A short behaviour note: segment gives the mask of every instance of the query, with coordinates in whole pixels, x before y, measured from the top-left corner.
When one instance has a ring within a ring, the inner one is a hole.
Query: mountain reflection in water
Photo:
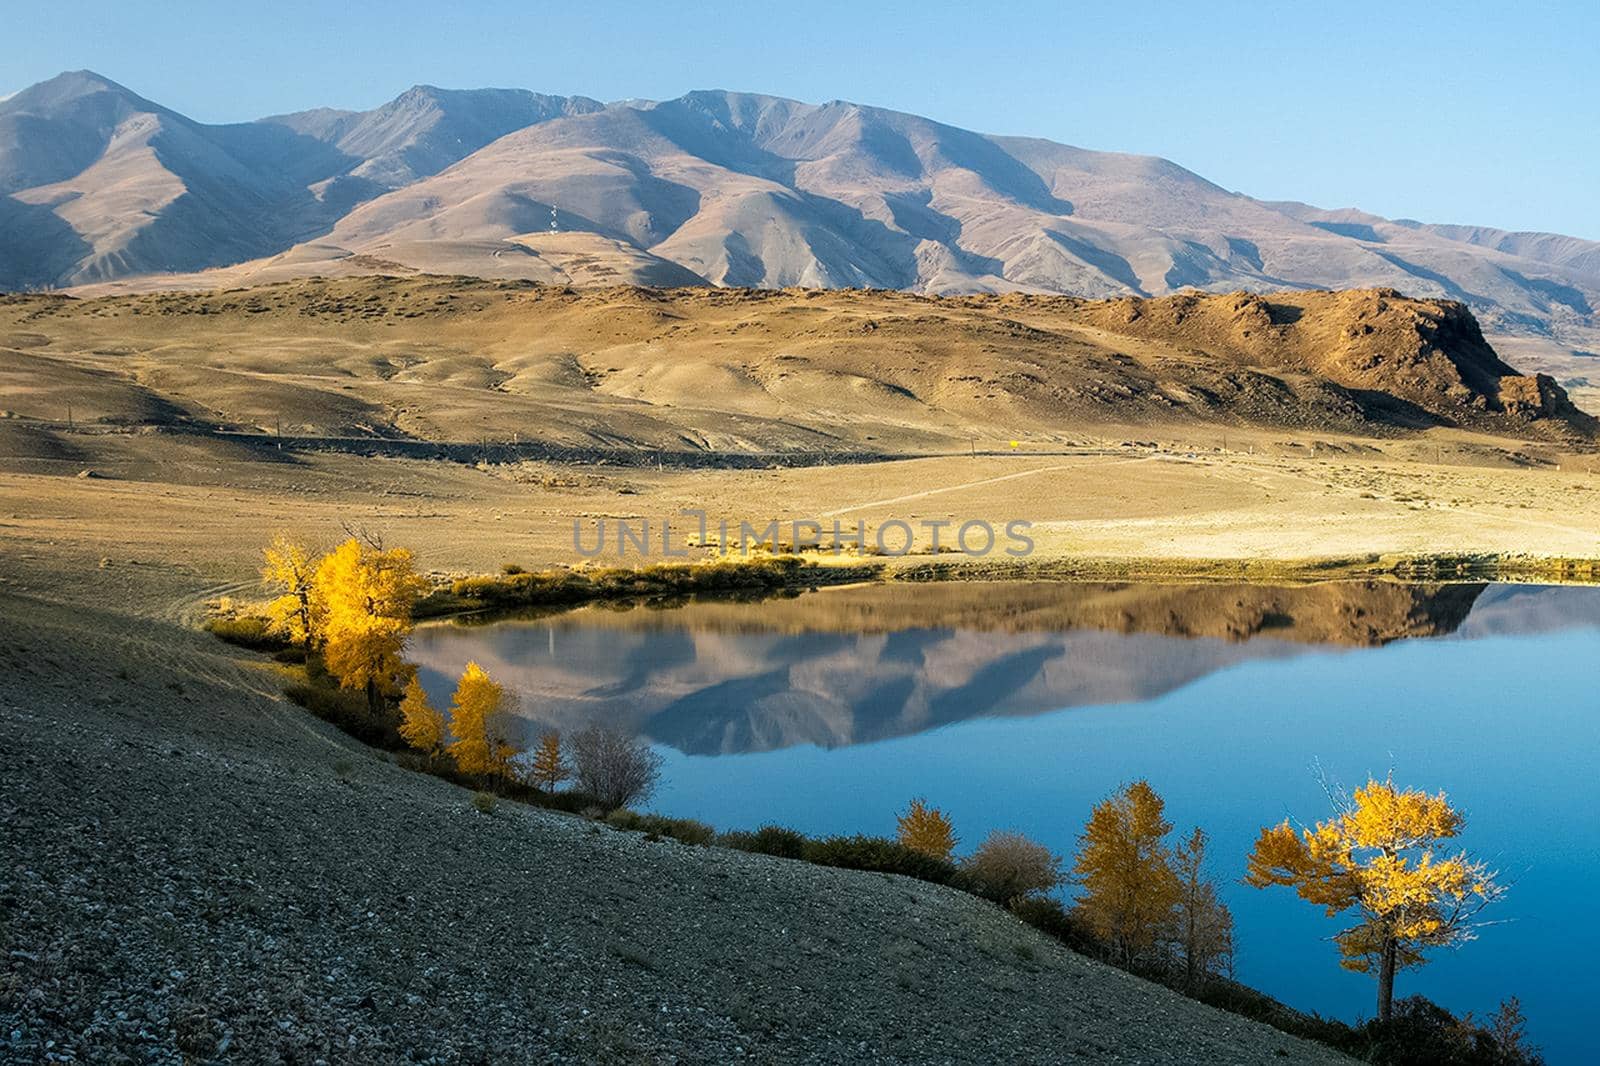
[[[889,584],[833,589],[761,602],[696,602],[670,609],[589,607],[545,618],[426,625],[418,629],[409,648],[433,697],[445,701],[464,663],[473,658],[520,696],[529,736],[551,726],[567,732],[602,719],[689,754],[732,754],[806,744],[834,747],[905,735],[980,716],[1033,714],[1070,707],[1144,701],[1245,660],[1301,655],[1317,648],[1368,647],[1411,638],[1510,634],[1600,623],[1600,599],[1591,590],[1462,584],[1409,585],[1369,580],[1294,587],[1036,583]]]

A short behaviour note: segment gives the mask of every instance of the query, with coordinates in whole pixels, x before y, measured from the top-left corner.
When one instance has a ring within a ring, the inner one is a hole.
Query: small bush
[[[730,830],[719,832],[715,838],[714,843],[719,847],[748,852],[754,852],[758,850],[754,847],[755,833],[745,830]]]
[[[994,831],[989,834],[974,853],[962,863],[962,869],[975,893],[1000,902],[1050,891],[1062,882],[1061,859],[1043,846],[1016,832]]]
[[[408,748],[394,753],[393,760],[396,766],[414,772],[431,773],[435,772],[435,766],[432,759],[426,754]]]
[[[206,623],[206,629],[220,640],[256,651],[281,651],[291,646],[283,638],[271,632],[269,620],[259,616],[247,615],[243,616],[215,618]]]
[[[757,556],[748,558],[686,563],[663,563],[637,567],[597,567],[575,570],[551,570],[536,572],[505,568],[503,574],[462,578],[453,582],[450,591],[456,597],[498,607],[557,605],[595,600],[610,600],[746,590],[770,590],[875,577],[879,567],[820,567],[791,556]]]
[[[711,844],[715,836],[715,828],[706,823],[686,818],[667,819],[663,834],[688,844],[703,846]]]
[[[949,861],[958,840],[949,817],[936,808],[929,807],[924,799],[916,798],[911,801],[907,811],[897,817],[897,834],[899,843],[912,850],[920,852],[940,861]]]
[[[1043,932],[1081,954],[1098,957],[1104,954],[1102,946],[1093,933],[1056,899],[1036,896],[1025,896],[1011,901],[1010,910],[1023,922]]]
[[[632,831],[641,829],[645,817],[637,812],[623,808],[612,811],[605,815],[601,820],[614,828]]]
[[[338,724],[344,718],[366,717],[366,700],[360,695],[334,687],[311,683],[297,683],[289,686],[285,691],[289,699],[310,711],[318,717]]]
[[[887,838],[858,835],[854,836],[838,836],[806,842],[803,856],[806,860],[822,865],[903,875],[939,884],[950,884],[957,878],[957,869],[953,864],[924,854]]]
[[[393,721],[373,719],[364,696],[338,687],[328,679],[315,679],[305,683],[292,684],[284,691],[289,699],[355,738],[379,748],[395,749],[405,745],[399,737]]]
[[[603,819],[607,824],[619,829],[644,832],[650,836],[671,838],[690,845],[707,845],[713,842],[716,835],[714,828],[707,824],[692,819],[670,818],[655,814],[642,814],[623,808],[611,812]]]
[[[1363,1030],[1371,1042],[1367,1054],[1368,1061],[1394,1066],[1524,1066],[1542,1062],[1542,1057],[1533,1049],[1503,1048],[1492,1032],[1476,1025],[1471,1016],[1460,1018],[1422,996],[1413,996],[1395,1001],[1392,1019],[1387,1023],[1370,1021]]]
[[[765,825],[754,831],[732,831],[721,834],[716,841],[720,846],[750,852],[803,861],[808,840],[804,835],[794,830],[774,825]]]
[[[471,799],[472,806],[481,813],[488,815],[494,812],[497,806],[497,797],[492,793],[480,790],[474,793]]]

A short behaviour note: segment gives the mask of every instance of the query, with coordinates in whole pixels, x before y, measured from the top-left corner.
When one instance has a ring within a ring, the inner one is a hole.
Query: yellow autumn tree
[[[270,631],[309,650],[315,640],[312,610],[314,579],[320,559],[302,544],[289,538],[286,534],[279,533],[264,551],[264,563],[261,573],[267,588],[280,592],[267,607]]]
[[[407,685],[399,706],[401,718],[398,730],[402,738],[413,748],[431,756],[439,751],[444,741],[446,726],[444,715],[432,705],[414,672]]]
[[[1277,885],[1293,887],[1300,898],[1323,908],[1329,917],[1349,912],[1356,920],[1333,937],[1347,969],[1377,975],[1379,1021],[1386,1022],[1392,1018],[1394,982],[1397,970],[1425,963],[1426,950],[1460,944],[1474,938],[1477,914],[1505,894],[1487,865],[1463,852],[1441,853],[1440,844],[1460,835],[1465,817],[1450,805],[1445,795],[1395,787],[1391,776],[1383,781],[1373,779],[1350,795],[1334,794],[1335,815],[1312,828],[1297,831],[1287,822],[1263,829],[1248,860],[1247,883],[1259,888]]]
[[[911,801],[906,812],[897,816],[898,840],[905,847],[936,859],[950,861],[957,839],[950,819],[937,809],[928,807],[924,799],[916,798]]]
[[[571,776],[572,772],[564,757],[559,733],[553,730],[543,734],[534,755],[529,775],[535,786],[546,791],[552,791]]]
[[[346,690],[365,690],[370,711],[375,719],[383,713],[385,697],[395,693],[407,672],[400,653],[411,629],[413,604],[428,588],[428,582],[414,572],[412,554],[404,549],[383,550],[351,538],[324,556],[315,570],[309,604],[311,628],[321,645],[324,665]]]
[[[452,737],[447,749],[463,772],[482,775],[503,775],[508,773],[512,759],[519,753],[509,736],[511,709],[507,695],[502,686],[492,680],[479,664],[469,661],[459,681],[452,701],[449,726]]]
[[[1076,908],[1099,939],[1120,959],[1131,962],[1146,956],[1169,935],[1181,890],[1164,840],[1173,826],[1164,818],[1164,801],[1145,780],[1130,784],[1094,807],[1081,839],[1073,878],[1083,889]]]

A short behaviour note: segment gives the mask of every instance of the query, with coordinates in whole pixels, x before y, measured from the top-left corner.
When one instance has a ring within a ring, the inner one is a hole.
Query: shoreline
[[[850,585],[928,584],[952,582],[982,582],[1003,584],[1111,582],[1158,585],[1239,583],[1298,586],[1357,580],[1382,580],[1402,584],[1484,583],[1582,586],[1600,585],[1600,559],[1499,554],[1442,554],[1435,555],[1373,556],[1289,561],[1261,560],[1128,558],[1071,558],[1008,562],[920,560],[910,555],[894,562],[855,560],[845,563],[818,562],[801,555],[759,556],[744,560],[713,559],[683,563],[647,563],[637,567],[574,568],[454,577],[418,603],[415,617],[420,621],[509,614],[528,609],[560,611],[593,604],[708,596],[731,598],[746,594],[759,598]],[[697,580],[696,573],[710,573],[711,580]]]
[[[999,564],[946,564],[935,562],[908,567],[893,578],[900,581],[979,580],[1009,581],[1122,579],[1132,582],[1210,583],[1221,581],[1270,582],[1282,584],[1312,584],[1338,580],[1389,579],[1401,582],[1477,582],[1591,585],[1600,583],[1600,558],[1534,556],[1518,553],[1436,553],[1432,554],[1382,554],[1290,560],[1162,557],[1072,557]]]

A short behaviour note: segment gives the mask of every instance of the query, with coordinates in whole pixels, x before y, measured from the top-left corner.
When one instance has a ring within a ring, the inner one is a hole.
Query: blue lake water
[[[775,822],[813,834],[894,833],[894,813],[919,794],[948,813],[968,846],[996,827],[1020,830],[1070,857],[1091,806],[1121,784],[1143,776],[1163,795],[1179,833],[1198,823],[1212,836],[1213,871],[1236,920],[1237,977],[1296,1006],[1351,1020],[1372,1013],[1372,980],[1340,969],[1327,937],[1340,926],[1284,889],[1255,891],[1237,881],[1258,828],[1286,817],[1314,821],[1329,809],[1313,767],[1350,786],[1393,768],[1397,782],[1447,792],[1469,815],[1463,844],[1493,862],[1514,887],[1479,940],[1400,976],[1397,994],[1421,993],[1458,1012],[1490,1013],[1504,995],[1520,995],[1533,1034],[1553,1063],[1591,1059],[1600,935],[1587,912],[1600,877],[1600,689],[1600,588],[1359,583],[1292,589],[1102,585],[961,585],[848,587],[760,603],[695,603],[676,608],[587,608],[547,618],[419,627],[410,650],[433,697],[447,702],[454,676],[473,658],[519,694],[529,736],[605,719],[650,739],[667,759],[653,809],[737,829]]]

